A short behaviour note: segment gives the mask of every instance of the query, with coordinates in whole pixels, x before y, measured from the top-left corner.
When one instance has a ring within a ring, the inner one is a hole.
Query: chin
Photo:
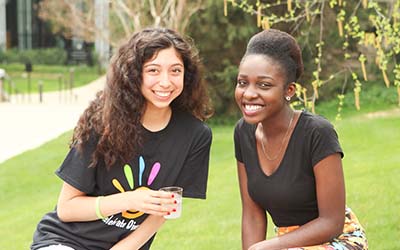
[[[256,117],[249,116],[243,115],[243,118],[247,123],[252,124],[256,124],[260,122],[260,120]]]
[[[156,105],[157,108],[162,109],[169,108],[171,104],[171,102],[167,103],[164,103]]]

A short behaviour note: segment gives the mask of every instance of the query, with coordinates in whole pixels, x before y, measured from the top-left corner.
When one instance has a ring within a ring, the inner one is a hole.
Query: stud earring
[[[290,102],[291,98],[290,96],[286,96],[285,98],[288,102],[289,100]]]

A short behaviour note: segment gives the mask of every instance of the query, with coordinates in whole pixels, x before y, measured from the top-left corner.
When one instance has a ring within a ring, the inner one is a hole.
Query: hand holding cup
[[[172,186],[170,187],[164,187],[158,190],[171,193],[174,195],[174,199],[176,200],[176,204],[164,204],[163,206],[174,208],[176,211],[171,213],[168,215],[164,216],[164,218],[169,219],[175,219],[180,217],[181,216],[182,208],[182,202],[183,188],[181,187]]]

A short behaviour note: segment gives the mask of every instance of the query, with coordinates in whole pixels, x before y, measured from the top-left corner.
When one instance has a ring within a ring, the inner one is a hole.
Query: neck
[[[168,124],[170,120],[172,113],[172,108],[168,106],[167,108],[161,109],[152,109],[148,107],[146,107],[146,109],[142,117],[141,122],[143,126],[144,127],[149,130],[153,132],[156,132],[161,130],[165,128]]]
[[[261,133],[260,139],[262,150],[267,160],[272,161],[279,160],[283,151],[284,146],[287,145],[288,137],[290,133],[295,114],[296,113],[292,110],[284,116],[280,118],[280,123],[274,127],[269,126],[268,129],[263,127],[264,124],[259,124],[261,125],[259,128],[262,130],[258,133]],[[278,148],[278,151],[271,150],[274,148]],[[271,155],[271,151],[275,153],[274,155]],[[267,135],[268,130],[271,136]],[[269,147],[269,152],[266,151]],[[265,141],[265,146],[264,144]]]
[[[295,111],[289,107],[288,108],[283,110],[279,113],[272,117],[267,120],[262,121],[261,124],[263,133],[269,137],[273,137],[278,136],[282,133],[284,133],[287,129],[291,119],[294,117]]]

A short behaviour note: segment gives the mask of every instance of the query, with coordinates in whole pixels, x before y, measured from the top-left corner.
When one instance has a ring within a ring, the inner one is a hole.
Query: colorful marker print
[[[135,187],[134,182],[134,177],[131,166],[130,167],[127,163],[123,169],[125,177],[128,183],[130,189],[127,191],[131,190],[142,189],[149,189],[148,186],[150,186],[153,182],[157,176],[160,170],[161,166],[162,165],[158,162],[154,163],[150,171],[149,177],[147,181],[147,187],[146,186],[142,186],[142,182],[143,174],[146,168],[144,159],[141,155],[139,158],[139,184],[137,188],[133,188]],[[128,210],[121,213],[124,218],[132,219],[137,218],[143,215],[144,213],[139,211],[133,210]],[[121,193],[125,192],[125,190],[121,184],[117,179],[113,179],[112,182],[113,186]]]

